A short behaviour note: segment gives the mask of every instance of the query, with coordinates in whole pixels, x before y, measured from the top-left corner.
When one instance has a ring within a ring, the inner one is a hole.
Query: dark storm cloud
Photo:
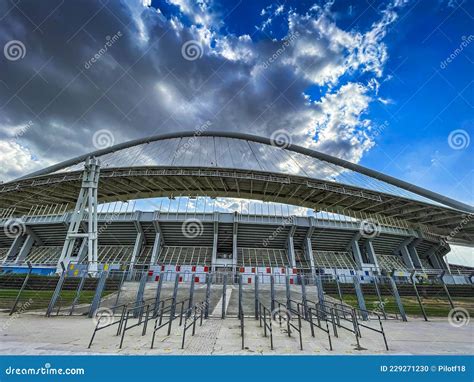
[[[10,178],[44,165],[93,150],[92,139],[94,132],[104,128],[111,132],[115,142],[171,131],[193,129],[209,120],[213,129],[233,130],[270,136],[273,131],[283,128],[291,133],[296,143],[323,149],[357,161],[372,141],[366,136],[352,134],[353,128],[371,100],[366,94],[371,89],[362,84],[345,88],[347,105],[339,105],[330,98],[312,103],[303,95],[308,86],[316,84],[335,84],[344,73],[373,64],[380,71],[380,58],[361,57],[356,44],[380,44],[380,37],[342,31],[332,24],[326,11],[319,10],[307,15],[288,14],[290,33],[297,33],[297,39],[284,46],[282,41],[262,41],[255,44],[249,36],[222,36],[212,29],[213,18],[206,19],[204,9],[199,17],[210,22],[200,27],[185,27],[176,16],[167,20],[156,9],[145,7],[137,2],[83,0],[66,2],[47,1],[0,2],[0,46],[4,46],[15,39],[24,45],[26,52],[24,59],[11,60],[5,55],[0,56],[0,147],[1,177]],[[187,41],[198,41],[198,59],[190,60],[183,58],[182,47]],[[326,142],[315,143],[311,138],[317,130],[326,131]],[[210,48],[210,40],[216,41],[215,49]],[[385,27],[374,24],[373,31]],[[337,126],[341,126],[342,134],[338,135]]]

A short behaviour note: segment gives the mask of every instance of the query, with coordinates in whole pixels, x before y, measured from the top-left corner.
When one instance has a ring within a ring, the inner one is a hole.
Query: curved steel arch
[[[207,131],[198,132],[194,131],[184,131],[157,135],[124,142],[110,147],[85,154],[32,173],[5,184],[10,184],[18,181],[49,174],[82,162],[88,158],[93,156],[97,157],[139,145],[168,139],[198,136],[209,137],[218,137],[240,139],[273,146],[271,138],[235,132]],[[284,149],[331,163],[390,184],[408,191],[413,192],[419,195],[458,210],[469,213],[474,213],[474,207],[404,181],[371,169],[350,162],[333,156],[312,150],[293,144],[288,144]]]

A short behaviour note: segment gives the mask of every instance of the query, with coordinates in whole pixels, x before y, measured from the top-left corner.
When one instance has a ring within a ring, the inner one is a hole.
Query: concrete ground
[[[236,318],[238,310],[238,287],[234,285],[227,286],[225,304],[222,285],[213,285],[209,307],[210,318],[204,321],[201,328],[198,324],[194,337],[189,329],[186,335],[185,348],[181,349],[183,329],[178,320],[174,321],[169,337],[165,327],[156,332],[155,347],[150,350],[154,320],[149,321],[146,334],[142,336],[142,325],[126,331],[123,348],[119,349],[120,337],[115,335],[117,325],[98,331],[91,349],[87,348],[96,322],[84,315],[88,306],[76,307],[74,316],[61,315],[46,318],[43,311],[10,315],[0,313],[0,354],[161,354],[211,354],[215,355],[234,354],[250,355],[255,354],[468,354],[474,353],[474,329],[472,324],[460,327],[451,326],[446,318],[432,319],[428,322],[410,317],[408,323],[390,319],[383,322],[390,350],[386,352],[381,334],[362,328],[359,349],[352,333],[339,329],[337,338],[331,333],[333,351],[329,350],[327,334],[315,328],[315,337],[311,336],[309,323],[302,321],[303,351],[299,347],[299,336],[295,331],[290,338],[285,325],[280,327],[278,321],[272,321],[274,350],[270,350],[270,337],[264,337],[264,331],[254,317],[255,295],[253,286],[245,286],[242,297],[245,315],[245,347],[241,350],[240,321]],[[134,301],[137,293],[137,283],[126,283],[119,296],[111,295],[102,301],[101,308]],[[205,285],[195,285],[194,302],[205,301]],[[268,285],[261,285],[259,297],[269,308],[270,292]],[[177,301],[189,298],[189,286],[179,285]],[[173,286],[166,282],[161,290],[161,300],[173,295]],[[154,298],[156,294],[156,283],[148,283],[144,298]],[[286,289],[282,286],[276,286],[276,299],[286,301]],[[301,301],[301,287],[291,286],[291,298]],[[317,301],[317,292],[315,286],[307,288],[308,300]],[[377,321],[369,321],[368,326],[379,328]],[[223,306],[227,316],[225,320],[221,319]],[[118,312],[110,322],[119,319]],[[131,318],[129,325],[138,322]],[[293,318],[292,322],[296,324],[297,320]]]
[[[98,332],[91,349],[87,348],[94,326],[91,319],[74,316],[70,317],[60,316],[50,318],[25,314],[12,319],[4,315],[0,317],[1,338],[0,345],[0,354],[92,354],[96,353],[111,354],[209,354],[217,355],[230,354],[359,354],[472,354],[474,350],[474,331],[473,324],[458,328],[450,326],[446,319],[427,322],[411,319],[408,323],[394,320],[385,321],[384,325],[390,350],[385,351],[381,335],[364,329],[360,343],[363,350],[357,350],[354,336],[350,333],[339,332],[339,338],[332,337],[334,351],[329,351],[326,334],[318,330],[313,338],[310,334],[308,323],[303,325],[303,351],[299,350],[299,341],[296,333],[289,338],[285,327],[281,328],[274,322],[274,351],[270,350],[270,339],[263,336],[263,330],[253,317],[245,317],[245,349],[241,350],[241,342],[239,322],[236,318],[219,319],[215,317],[204,321],[202,327],[197,326],[195,337],[191,336],[191,330],[187,333],[185,348],[181,349],[183,329],[176,324],[172,328],[171,335],[167,336],[166,327],[157,332],[154,349],[150,349],[152,331],[150,325],[145,336],[142,336],[142,327],[133,328],[126,334],[123,349],[118,348],[120,337],[115,336],[115,328],[111,327]]]

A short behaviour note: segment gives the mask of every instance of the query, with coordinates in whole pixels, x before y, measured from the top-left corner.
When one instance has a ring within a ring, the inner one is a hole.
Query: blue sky
[[[368,117],[383,127],[375,139],[375,145],[360,159],[362,164],[470,204],[474,204],[474,142],[462,149],[453,149],[449,144],[448,135],[455,130],[466,131],[469,140],[474,131],[474,44],[470,43],[473,30],[474,3],[465,2],[462,7],[456,7],[456,3],[448,2],[422,1],[409,3],[399,11],[399,18],[390,28],[384,40],[389,56],[385,64],[383,79],[380,84],[379,95],[386,103],[374,102],[367,111]],[[254,40],[273,38],[281,39],[289,33],[285,16],[275,16],[270,28],[260,31],[258,27],[266,17],[260,13],[269,6],[276,7],[272,1],[253,1],[247,5],[238,1],[225,1],[217,7],[233,10],[226,18],[221,33],[250,34]],[[378,9],[384,2],[372,2],[373,6],[368,8],[366,1],[336,1],[332,7],[337,25],[344,29],[366,30],[379,15]],[[278,6],[303,12],[313,5],[312,1],[278,2]],[[470,250],[455,248],[452,260],[473,265]],[[316,101],[326,92],[326,87],[312,86],[305,91]],[[358,72],[344,77],[345,81],[365,81],[367,76]],[[448,63],[445,62],[453,53],[457,56]],[[469,41],[467,48],[461,43]],[[456,49],[461,49],[462,53],[456,54]],[[345,83],[341,80],[338,87]],[[155,2],[158,6],[164,2]],[[170,12],[177,11],[173,7]]]
[[[384,64],[378,95],[387,103],[372,102],[364,115],[383,129],[376,137],[375,144],[361,159],[361,164],[471,204],[474,200],[474,143],[461,150],[452,149],[447,138],[451,132],[459,129],[467,132],[469,140],[474,130],[474,60],[473,27],[474,3],[467,1],[409,1],[397,10],[398,19],[388,27],[383,41],[387,47],[388,58]],[[220,34],[250,35],[253,41],[284,38],[288,33],[288,12],[305,13],[315,4],[323,5],[327,2],[301,1],[254,1],[250,2],[232,1],[218,1],[213,3],[212,9],[225,15],[218,30]],[[344,30],[367,31],[375,20],[380,19],[381,10],[386,8],[387,1],[346,1],[334,1],[330,8],[336,25]],[[371,76],[367,73],[354,72],[345,74],[332,88],[336,90],[348,82],[367,82]],[[152,5],[162,10],[165,16],[174,15],[186,18],[178,6],[170,4],[166,1],[153,1]],[[319,100],[327,91],[327,86],[312,85],[305,90],[312,100]],[[262,30],[261,25],[268,18],[272,19],[271,24]],[[446,64],[446,60],[453,54],[457,56]],[[274,15],[280,6],[282,10],[280,14]]]

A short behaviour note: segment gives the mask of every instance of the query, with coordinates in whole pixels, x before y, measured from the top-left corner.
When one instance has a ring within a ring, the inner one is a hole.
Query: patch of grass
[[[426,313],[428,317],[446,317],[451,309],[448,298],[422,298],[422,302]],[[423,316],[416,297],[409,297],[401,297],[404,308],[407,315],[418,316]],[[457,297],[453,299],[454,306],[466,309],[470,314],[471,316],[474,315],[474,298],[465,298]],[[391,314],[399,313],[394,297],[390,296],[382,296],[382,300],[384,303],[384,308],[386,313]],[[379,306],[380,303],[378,297],[374,296],[365,296],[366,306],[368,310],[376,310],[380,311]],[[357,297],[354,295],[343,295],[344,302],[354,307],[358,307]],[[339,299],[339,297],[333,295],[334,299]]]
[[[46,308],[50,301],[54,291],[52,290],[23,290],[17,309],[28,310],[32,310]],[[10,309],[12,306],[18,294],[18,290],[14,289],[0,289],[0,309]],[[70,306],[76,295],[76,290],[66,290],[61,292],[59,302],[60,306]],[[82,291],[78,303],[79,304],[91,303],[91,302],[96,291]],[[103,297],[113,292],[111,291],[104,291]]]

